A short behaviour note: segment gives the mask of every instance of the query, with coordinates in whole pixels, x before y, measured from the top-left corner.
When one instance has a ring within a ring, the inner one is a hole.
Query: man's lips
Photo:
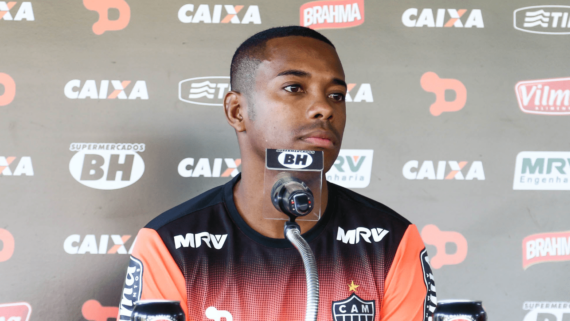
[[[315,146],[325,148],[333,148],[335,144],[335,140],[332,134],[327,132],[315,132],[306,135],[302,137],[302,141],[303,140]]]

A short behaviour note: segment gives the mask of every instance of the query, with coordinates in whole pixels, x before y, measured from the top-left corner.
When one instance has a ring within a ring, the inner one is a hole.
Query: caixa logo
[[[131,254],[135,243],[135,241],[132,242],[128,251],[125,246],[131,237],[131,235],[101,235],[98,240],[95,234],[89,234],[82,238],[82,236],[78,234],[74,234],[69,236],[65,239],[63,247],[65,252],[69,254]],[[110,243],[113,243],[113,246],[109,248]]]
[[[311,154],[299,151],[289,151],[281,153],[278,157],[278,160],[280,164],[288,168],[295,169],[302,169],[308,167],[313,163],[313,159]]]
[[[136,81],[134,85],[129,90],[129,94],[127,95],[126,91],[131,83],[130,79],[122,81],[118,80],[101,80],[98,88],[96,80],[86,80],[82,86],[81,80],[75,79],[69,81],[64,88],[64,93],[67,98],[72,99],[84,99],[88,98],[93,99],[128,99],[132,100],[137,99],[141,99],[145,100],[149,99],[146,83],[146,81],[140,80]]]
[[[217,24],[221,23],[225,24],[229,23],[236,24],[261,24],[261,19],[258,5],[252,5],[248,6],[247,10],[241,11],[245,7],[242,5],[214,5],[211,7],[207,4],[201,4],[196,6],[193,4],[185,4],[178,10],[178,18],[183,23],[198,23]],[[222,19],[222,11],[226,12]],[[241,18],[238,16],[245,12]]]
[[[362,83],[358,88],[354,97],[353,99],[350,93],[357,85],[356,83],[348,83],[347,86],[346,102],[367,102],[369,103],[374,102],[370,83]]]
[[[99,143],[72,143],[69,150],[78,152],[72,158],[69,165],[70,172],[74,179],[86,186],[97,189],[107,190],[111,190],[123,188],[133,184],[141,178],[145,169],[144,161],[138,153],[143,152],[146,144]]]
[[[514,28],[524,32],[540,34],[561,35],[566,35],[570,34],[570,6],[550,5],[545,5],[541,6],[534,6],[519,8],[514,11]]]
[[[4,156],[0,156],[0,176],[19,176],[23,175],[30,176],[34,176],[34,172],[31,157],[27,156],[20,157],[19,161],[14,161],[19,157],[11,156],[6,157]],[[16,164],[15,169],[13,166]],[[12,166],[13,170],[9,167]]]
[[[178,172],[181,177],[230,177],[228,176],[235,177],[239,172],[238,168],[241,164],[241,159],[225,158],[215,158],[212,164],[208,158],[201,158],[197,161],[193,158],[185,158],[178,164]],[[224,171],[222,173],[222,167],[225,167]]]
[[[421,14],[418,8],[409,8],[402,14],[402,23],[407,27],[418,27],[439,28],[444,27],[467,28],[477,27],[478,28],[484,28],[484,24],[482,14],[480,9],[472,9],[467,16],[468,9],[437,9],[435,14],[431,8],[425,8],[421,10]]]
[[[326,175],[326,179],[331,182],[347,188],[364,188],[368,186],[370,182],[373,157],[373,150],[363,150],[341,149],[339,155],[331,168]]]
[[[32,4],[31,2],[22,2],[14,16],[12,16],[11,11],[15,6],[19,2],[13,1],[6,2],[4,1],[0,1],[0,19],[7,21],[20,21],[24,20],[29,21],[35,21],[34,14]]]
[[[225,94],[230,90],[230,85],[229,81],[230,77],[226,76],[213,76],[211,77],[201,77],[186,79],[179,82],[179,99],[184,102],[192,104],[210,106],[222,106]]]
[[[429,180],[485,180],[485,176],[482,161],[472,161],[466,174],[464,176],[462,170],[467,167],[468,161],[437,161],[437,172],[434,166],[434,162],[430,160],[423,161],[421,167],[418,160],[411,160],[404,165],[402,171],[404,178],[411,180],[422,180],[427,178]],[[446,169],[449,167],[449,171]]]
[[[10,303],[0,304],[0,321],[28,321],[32,312],[32,308],[29,303],[25,302],[18,302],[16,303]]]

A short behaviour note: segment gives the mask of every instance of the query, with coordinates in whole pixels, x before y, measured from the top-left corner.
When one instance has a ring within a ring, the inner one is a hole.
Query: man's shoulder
[[[145,227],[146,228],[157,230],[170,223],[189,215],[200,212],[224,202],[223,193],[225,184],[211,189],[189,200],[170,209],[159,215],[148,223]]]

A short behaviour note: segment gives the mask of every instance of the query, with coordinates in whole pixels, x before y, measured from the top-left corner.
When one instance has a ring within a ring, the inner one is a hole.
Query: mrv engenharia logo
[[[71,143],[70,150],[76,152],[69,162],[69,169],[72,177],[80,183],[91,188],[106,190],[111,190],[123,188],[133,184],[141,178],[144,172],[145,168],[144,162],[139,153],[145,151],[145,144],[115,143]]]
[[[518,154],[516,160],[513,188],[515,190],[570,190],[570,152],[550,151],[523,151]]]

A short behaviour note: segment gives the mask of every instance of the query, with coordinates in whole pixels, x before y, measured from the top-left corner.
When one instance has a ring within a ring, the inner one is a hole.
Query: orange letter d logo
[[[11,78],[8,74],[2,73],[0,73],[0,83],[4,88],[4,92],[0,97],[0,106],[5,106],[11,103],[13,100],[15,96],[16,92],[16,85],[12,77]]]
[[[443,112],[452,112],[461,110],[464,106],[466,102],[466,89],[461,81],[454,79],[443,79],[433,72],[426,72],[421,78],[420,82],[422,87],[425,91],[434,93],[436,96],[436,100],[430,107],[430,113],[435,116],[439,116]],[[445,90],[452,90],[455,92],[456,96],[454,101],[445,101]]]
[[[445,265],[454,265],[463,262],[467,255],[468,248],[467,241],[461,233],[449,231],[441,231],[437,226],[429,224],[422,229],[421,236],[423,240],[426,244],[435,246],[437,250],[436,255],[431,259],[430,264],[434,269],[438,269]],[[454,254],[446,254],[446,243],[455,243],[457,249]]]
[[[122,0],[83,0],[84,6],[89,10],[98,12],[99,16],[99,20],[93,24],[92,30],[96,35],[100,35],[107,31],[123,30],[127,26],[130,20],[130,7],[126,1]],[[108,18],[108,13],[109,9],[117,9],[119,12],[119,19],[110,21]]]

